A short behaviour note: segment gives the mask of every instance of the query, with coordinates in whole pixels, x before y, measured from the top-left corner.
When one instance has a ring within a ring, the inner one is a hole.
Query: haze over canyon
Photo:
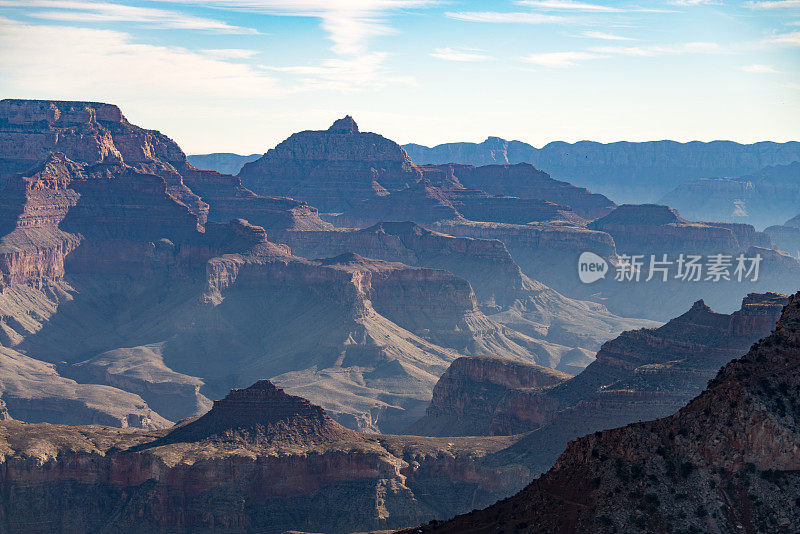
[[[481,144],[401,145],[377,133],[363,131],[349,114],[328,125],[312,124],[258,155],[216,154],[189,156],[167,135],[131,123],[114,103],[9,99],[0,102],[0,530],[7,532],[388,532],[795,532],[800,530],[800,402],[800,299],[800,143],[550,143],[542,149],[493,137]],[[589,281],[580,270],[587,252],[598,275]]]

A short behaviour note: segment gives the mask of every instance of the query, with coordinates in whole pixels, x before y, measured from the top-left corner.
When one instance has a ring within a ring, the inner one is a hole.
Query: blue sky
[[[463,140],[480,141],[491,135],[526,141],[538,146],[553,140],[699,140],[730,139],[744,142],[800,140],[800,0],[747,1],[717,0],[634,1],[506,0],[495,1],[423,0],[269,0],[157,1],[0,0],[0,93],[3,97],[90,100],[117,103],[131,122],[168,133],[189,153],[224,151],[262,153],[296,130],[325,128],[337,117],[352,113],[363,130],[376,131],[398,141],[428,144]]]

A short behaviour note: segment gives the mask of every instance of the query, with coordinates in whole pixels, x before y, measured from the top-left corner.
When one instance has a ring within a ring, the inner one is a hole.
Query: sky
[[[0,97],[102,101],[117,104],[130,122],[168,134],[188,153],[228,152],[261,154],[297,130],[326,129],[335,119],[350,113],[364,131],[375,131],[401,143],[435,144],[456,141],[483,141],[488,135],[520,140],[539,146],[555,140],[635,141],[673,139],[678,141],[728,139],[741,142],[800,140],[800,0],[668,0],[664,1],[556,0],[122,0],[0,0]]]

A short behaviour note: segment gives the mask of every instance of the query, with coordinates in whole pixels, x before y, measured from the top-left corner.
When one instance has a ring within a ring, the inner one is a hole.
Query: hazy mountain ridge
[[[769,166],[786,165],[800,160],[800,142],[775,143],[763,142],[746,145],[729,141],[695,142],[684,143],[669,141],[597,143],[592,141],[566,142],[552,142],[539,149],[521,141],[508,141],[494,136],[481,143],[446,143],[433,147],[411,144],[403,145],[413,161],[420,164],[462,163],[472,165],[530,163],[555,177],[606,195],[618,203],[655,202],[679,184],[697,179],[751,174]]]

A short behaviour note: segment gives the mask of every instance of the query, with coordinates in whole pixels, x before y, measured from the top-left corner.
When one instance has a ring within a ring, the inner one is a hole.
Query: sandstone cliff
[[[272,232],[272,239],[288,244],[296,255],[307,257],[331,256],[354,251],[363,256],[432,268],[445,269],[467,280],[475,291],[479,307],[489,318],[519,333],[557,345],[595,350],[604,342],[624,330],[654,324],[644,321],[616,317],[599,304],[571,299],[524,275],[500,240],[455,237],[426,229],[414,223],[381,222],[371,227],[356,231],[340,229],[333,232]],[[537,362],[569,371],[564,350],[542,343]]]
[[[755,173],[736,178],[704,178],[683,183],[658,200],[675,208],[686,217],[695,220],[709,220],[748,223],[760,228],[779,224],[796,213],[800,194],[798,183],[800,176],[800,160],[786,165],[779,165],[767,167]]]
[[[383,196],[392,191],[403,189],[420,181],[422,174],[399,145],[377,134],[361,132],[350,116],[335,122],[328,130],[300,132],[292,135],[256,161],[244,165],[239,175],[245,185],[258,193],[280,196],[290,196],[307,202],[326,212],[340,212],[358,201]]]
[[[529,473],[519,465],[484,467],[479,459],[511,443],[509,438],[449,438],[445,440],[395,436],[369,436],[350,431],[330,419],[322,409],[301,398],[288,395],[264,379],[247,388],[233,390],[205,415],[163,431],[119,430],[101,426],[71,427],[7,421],[0,423],[0,485],[5,496],[0,502],[0,523],[6,532],[79,532],[109,530],[128,532],[263,532],[275,534],[291,530],[339,533],[400,527],[433,517],[445,517],[512,493]]]
[[[547,390],[544,394],[528,398],[527,409],[545,414],[538,422],[542,426],[519,443],[511,453],[527,457],[534,472],[543,472],[549,468],[568,441],[585,434],[634,422],[670,415],[699,393],[720,367],[747,350],[751,344],[770,333],[786,301],[786,295],[768,294],[750,294],[743,300],[741,309],[731,315],[715,313],[700,300],[690,310],[657,329],[626,332],[603,345],[594,362],[583,372],[572,379]]]
[[[174,141],[157,131],[144,129],[128,122],[117,106],[102,103],[36,100],[6,100],[0,101],[0,185],[9,181],[14,188],[13,173],[26,172],[52,153],[59,152],[80,165],[124,165],[140,172],[159,176],[166,183],[168,195],[188,208],[203,225],[209,216],[211,221],[224,222],[236,217],[246,217],[255,224],[264,226],[325,228],[325,224],[318,217],[316,210],[302,203],[261,197],[243,187],[237,178],[213,172],[199,171],[187,163],[186,156]]]
[[[596,433],[571,443],[552,469],[513,498],[505,500],[485,510],[472,512],[444,524],[422,527],[414,532],[439,532],[478,533],[514,529],[519,532],[648,532],[689,531],[794,532],[800,529],[800,515],[795,501],[800,498],[798,434],[800,411],[796,398],[800,382],[800,293],[791,298],[772,334],[751,348],[745,356],[726,365],[702,393],[672,417]]]
[[[433,397],[424,417],[408,427],[403,433],[418,435],[445,436],[492,435],[498,422],[494,421],[497,407],[511,390],[524,389],[530,394],[553,386],[570,378],[567,374],[544,367],[490,357],[473,357],[456,359],[438,381],[433,391]],[[526,419],[536,418],[536,413],[528,413]],[[531,422],[529,427],[522,431],[536,427],[535,423]]]

